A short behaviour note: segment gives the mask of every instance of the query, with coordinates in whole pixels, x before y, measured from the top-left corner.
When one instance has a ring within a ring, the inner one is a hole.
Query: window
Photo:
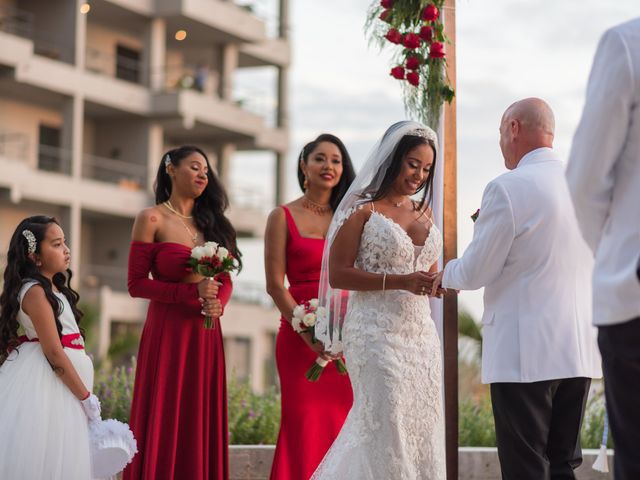
[[[140,83],[140,52],[136,50],[120,45],[117,45],[116,50],[116,77],[123,80],[135,83]]]
[[[57,127],[53,127],[44,125],[39,125],[39,132],[38,168],[47,171],[60,172],[64,171],[63,159],[61,147],[61,129]]]

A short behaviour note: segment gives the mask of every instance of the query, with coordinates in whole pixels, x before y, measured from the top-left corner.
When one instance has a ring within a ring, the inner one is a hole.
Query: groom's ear
[[[522,126],[519,120],[515,119],[511,119],[510,122],[509,127],[512,138],[515,138],[521,131]]]

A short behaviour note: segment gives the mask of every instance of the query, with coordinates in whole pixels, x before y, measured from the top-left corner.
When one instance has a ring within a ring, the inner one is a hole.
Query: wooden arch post
[[[444,366],[446,450],[447,480],[457,480],[458,476],[458,311],[457,296],[445,296],[443,310]],[[444,263],[457,257],[457,137],[456,98],[449,104],[445,103],[444,112],[444,194],[443,205]],[[446,45],[447,72],[452,88],[457,91],[456,72],[456,19],[455,0],[446,0],[443,10],[445,34],[452,43]]]

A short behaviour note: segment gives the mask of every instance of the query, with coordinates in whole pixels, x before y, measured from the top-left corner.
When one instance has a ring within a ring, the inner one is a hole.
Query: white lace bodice
[[[440,480],[445,478],[444,427],[442,404],[442,364],[440,342],[431,316],[428,297],[415,295],[402,289],[370,292],[351,291],[343,331],[344,352],[354,393],[354,404],[336,441],[315,473],[311,480]],[[408,234],[394,221],[374,210],[364,226],[355,266],[369,272],[393,274],[408,274],[418,270],[428,270],[437,260],[442,249],[442,239],[438,228],[432,226],[423,248],[416,248]]]
[[[399,224],[377,211],[372,211],[369,219],[364,226],[356,262],[358,268],[371,272],[393,274],[405,274],[420,270],[428,270],[439,258],[442,248],[442,237],[436,226],[432,225],[424,245],[416,259],[413,241]]]

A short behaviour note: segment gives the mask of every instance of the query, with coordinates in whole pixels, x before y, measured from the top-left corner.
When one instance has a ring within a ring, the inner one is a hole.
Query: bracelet
[[[388,274],[384,273],[383,276],[382,286],[382,290],[384,293],[386,286],[386,275]]]
[[[81,399],[81,401],[85,401],[86,400],[91,396],[91,392],[89,391],[87,391],[87,393],[85,397]]]

